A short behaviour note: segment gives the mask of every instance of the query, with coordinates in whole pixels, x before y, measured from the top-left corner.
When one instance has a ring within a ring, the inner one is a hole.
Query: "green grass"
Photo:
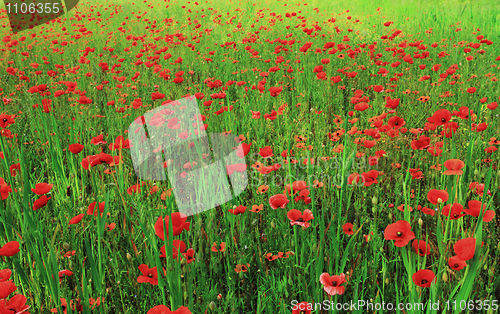
[[[485,107],[499,99],[500,93],[496,80],[500,15],[494,3],[486,1],[372,1],[302,2],[293,1],[239,2],[146,2],[82,2],[58,21],[16,34],[10,33],[6,13],[2,11],[0,38],[12,37],[0,47],[0,97],[11,101],[1,105],[4,115],[15,115],[13,124],[4,126],[1,141],[0,177],[13,189],[0,203],[0,247],[11,240],[20,242],[20,252],[4,259],[2,269],[10,269],[17,289],[8,296],[25,295],[31,313],[49,313],[54,307],[62,314],[60,299],[81,300],[81,313],[145,313],[161,303],[173,310],[185,306],[193,313],[292,313],[292,301],[317,303],[328,302],[425,303],[425,313],[460,313],[461,300],[496,300],[500,294],[500,280],[495,277],[500,252],[498,218],[486,223],[469,215],[452,221],[440,214],[445,204],[460,203],[466,209],[470,200],[479,200],[498,213],[500,180],[498,151],[485,152],[491,137],[499,138],[498,110]],[[188,217],[190,229],[162,241],[155,233],[156,218],[179,211],[173,196],[160,196],[173,186],[167,181],[142,181],[135,174],[129,148],[121,151],[123,162],[117,165],[102,164],[85,170],[81,160],[102,151],[118,157],[119,153],[106,148],[119,136],[128,137],[126,131],[135,118],[167,101],[200,92],[206,97],[197,101],[210,133],[228,132],[230,137],[242,136],[251,147],[246,159],[250,187],[241,195],[211,210]],[[409,222],[417,240],[423,240],[431,246],[431,254],[421,258],[409,244],[400,248],[383,237],[387,226],[401,220]],[[462,105],[473,111],[474,119],[451,118],[460,126],[451,139],[441,135],[442,125],[433,131],[424,125],[439,108],[457,112]],[[311,203],[290,201],[285,208],[271,209],[269,197],[283,192],[287,184],[304,180],[309,187]],[[373,124],[382,113],[388,113],[383,125],[395,114],[405,120],[407,132],[392,137],[381,131],[379,139],[353,132],[381,127]],[[465,268],[456,272],[447,265],[458,239],[476,237],[476,253]],[[343,295],[328,296],[319,280],[321,273],[347,276]],[[417,128],[424,128],[432,146],[442,141],[440,156],[411,148]],[[170,253],[174,240],[181,240],[195,251],[195,262],[176,261]],[[287,214],[290,209],[311,210],[314,217],[309,227],[291,226]],[[370,186],[348,184],[347,179],[352,173],[365,173],[373,169],[379,171],[378,182]],[[41,197],[30,190],[39,182],[53,184],[46,207],[33,211],[33,202]],[[211,107],[203,104],[223,87],[209,88],[206,79],[247,83],[227,86],[225,99],[213,99]],[[411,276],[423,268],[434,271],[437,281],[428,288],[416,286]],[[404,47],[403,54],[429,51],[430,56],[410,64],[397,55],[402,43],[419,42],[420,47]],[[140,264],[159,269],[158,285],[138,282]],[[315,53],[328,42],[360,48],[354,60],[347,51]],[[442,175],[448,159],[461,159],[465,164],[463,176]],[[449,201],[433,206],[426,197],[431,189],[448,190]],[[352,102],[358,89],[370,107],[363,111],[355,110]],[[102,217],[85,214],[92,202],[105,202]],[[264,166],[281,164],[281,168],[263,176],[254,167],[258,161]],[[386,108],[385,96],[402,99],[394,114]],[[482,183],[491,194],[478,195],[468,187],[473,182]],[[47,83],[48,96],[27,92],[31,87]],[[463,52],[469,43],[479,43],[478,35],[494,42]],[[156,55],[160,68],[134,64]],[[321,64],[328,80],[318,80],[312,69]],[[67,150],[72,143],[83,143],[85,149],[77,155]],[[54,92],[68,89],[64,82],[77,82],[76,89],[55,97]],[[437,85],[440,75],[455,64],[459,68]],[[227,211],[239,205],[247,206],[245,213],[236,216]],[[437,302],[456,306],[456,310],[426,307]],[[269,72],[263,91],[259,93],[260,72]],[[275,155],[264,159],[258,152],[269,145]],[[226,243],[226,252],[212,252],[212,243]],[[439,210],[433,217],[417,209],[419,205]],[[107,145],[93,145],[90,141],[101,133]],[[346,235],[341,228],[346,223],[353,223],[354,234]],[[377,165],[370,166],[368,158],[384,152]],[[488,123],[486,130],[475,133],[472,124]],[[270,96],[269,87],[284,87],[277,97]],[[275,120],[266,120],[263,115],[282,109]],[[172,82],[177,71],[184,71],[182,84]],[[378,66],[370,56],[370,44],[377,59],[389,64]],[[155,89],[166,95],[163,100],[150,99]],[[42,99],[52,99],[50,112],[44,112]],[[69,225],[70,218],[85,213],[80,223]],[[77,102],[83,93],[93,101],[87,105]],[[74,273],[59,280],[58,271],[68,269]],[[90,300],[104,298],[100,305],[90,310]],[[415,179],[408,169],[422,170],[422,178]],[[313,44],[306,54],[298,51],[307,41]],[[18,176],[11,176],[11,166],[20,163]],[[361,139],[377,142],[370,149],[360,143]],[[368,87],[376,84],[385,87],[381,94]],[[259,213],[250,212],[253,204],[264,206]],[[143,106],[134,110],[133,101],[140,98]],[[246,272],[235,272],[236,267],[249,264]],[[139,193],[132,193],[131,186],[143,184]],[[380,39],[402,30],[394,40]],[[281,157],[281,152],[292,149],[294,156]],[[266,254],[285,255],[270,262]],[[167,258],[160,258],[162,245],[166,245]],[[358,73],[351,79],[338,70]],[[401,205],[413,207],[411,212],[396,209]],[[390,71],[386,77],[377,73],[382,67]],[[233,106],[233,110],[214,113],[223,107]],[[261,112],[260,119],[253,119],[251,111]],[[336,84],[329,79],[336,75],[343,79]],[[263,184],[270,187],[264,194],[258,191]],[[8,67],[17,68],[18,74],[8,74]],[[159,75],[168,68],[170,80]],[[296,40],[292,46],[277,41]],[[101,70],[101,62],[108,63],[109,69]],[[430,70],[435,64],[442,64],[438,71]],[[420,96],[430,96],[427,102],[419,101]],[[472,94],[466,91],[470,86],[478,89]],[[68,258],[63,255],[74,250],[76,254]],[[312,187],[316,179],[324,185]],[[253,48],[259,57],[250,57]],[[17,46],[6,47],[16,39]],[[284,15],[297,12],[292,19]],[[429,80],[418,80],[428,74]]]

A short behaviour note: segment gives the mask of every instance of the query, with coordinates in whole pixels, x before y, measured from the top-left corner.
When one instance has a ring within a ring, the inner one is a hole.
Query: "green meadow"
[[[197,314],[208,313],[308,314],[333,313],[493,313],[499,310],[500,280],[497,274],[500,252],[498,211],[500,206],[499,123],[500,12],[496,3],[489,1],[219,1],[94,1],[80,1],[77,6],[49,22],[16,33],[11,27],[12,6],[0,9],[0,295],[0,314],[43,313]],[[200,196],[187,188],[191,183],[218,200],[225,187],[194,172],[215,165],[215,147],[202,154],[194,135],[217,134],[229,144],[238,162],[223,165],[217,175],[231,183],[232,198],[194,213],[179,204]],[[138,172],[136,155],[145,137],[162,143],[153,147],[158,163],[148,169],[176,175],[152,179]],[[174,158],[168,158],[165,145],[181,138],[189,145]],[[182,99],[200,110],[182,121]],[[246,181],[244,192],[236,193],[235,177]]]

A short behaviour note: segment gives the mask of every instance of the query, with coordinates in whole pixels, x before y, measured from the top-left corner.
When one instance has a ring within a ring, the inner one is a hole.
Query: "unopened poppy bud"
[[[183,265],[183,266],[187,264],[187,259],[183,258],[181,261],[181,265]]]
[[[390,281],[389,278],[386,278],[385,281],[386,284],[388,285]]]
[[[372,200],[372,204],[376,205],[378,202],[378,198],[375,196],[373,196]]]
[[[448,280],[448,276],[447,272],[444,272],[442,276],[442,280],[445,282],[449,281]]]
[[[419,217],[418,223],[420,227],[423,225],[423,220],[420,218]]]
[[[184,291],[183,295],[185,300],[188,298],[188,292],[186,291]]]
[[[222,298],[222,294],[218,294],[217,297],[218,300],[221,300]]]
[[[479,175],[479,170],[477,169],[474,170],[474,175],[477,176]]]
[[[214,302],[212,300],[209,304],[209,309],[213,311],[215,310],[216,306]]]
[[[126,257],[129,262],[132,260],[132,257],[130,253],[128,253],[127,252]]]
[[[390,220],[392,220],[392,213],[388,213],[390,214],[388,215]]]
[[[63,247],[65,250],[69,250],[70,247],[69,243],[65,242],[63,243]]]
[[[276,223],[275,225],[274,221],[271,222],[271,227],[274,229],[276,227]]]

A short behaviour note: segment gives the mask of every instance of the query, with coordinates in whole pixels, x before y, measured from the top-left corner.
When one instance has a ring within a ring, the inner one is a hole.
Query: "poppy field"
[[[90,1],[80,1],[74,8],[39,26],[21,31],[11,28],[7,6],[0,9],[0,314],[43,313],[197,314],[208,313],[308,314],[333,313],[494,313],[499,310],[500,280],[498,273],[500,250],[500,157],[500,90],[497,75],[500,65],[498,10],[489,1],[344,1],[332,2],[285,0],[256,2],[236,1]],[[211,147],[200,150],[199,139],[212,136]],[[147,156],[136,155],[145,142],[152,145]],[[172,153],[167,146],[177,141],[187,144]],[[216,149],[216,138],[230,146],[224,151]],[[207,182],[202,170],[213,170]],[[201,194],[190,189],[195,186],[205,191]]]

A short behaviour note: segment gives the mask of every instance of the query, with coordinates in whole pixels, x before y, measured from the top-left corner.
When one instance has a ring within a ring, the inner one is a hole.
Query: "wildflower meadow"
[[[109,1],[4,0],[0,15],[0,314],[42,313],[185,314],[233,313],[282,314],[363,313],[497,313],[500,306],[500,278],[498,274],[500,251],[500,157],[500,84],[496,75],[500,66],[500,10],[497,2],[480,0],[324,1],[283,0]]]

